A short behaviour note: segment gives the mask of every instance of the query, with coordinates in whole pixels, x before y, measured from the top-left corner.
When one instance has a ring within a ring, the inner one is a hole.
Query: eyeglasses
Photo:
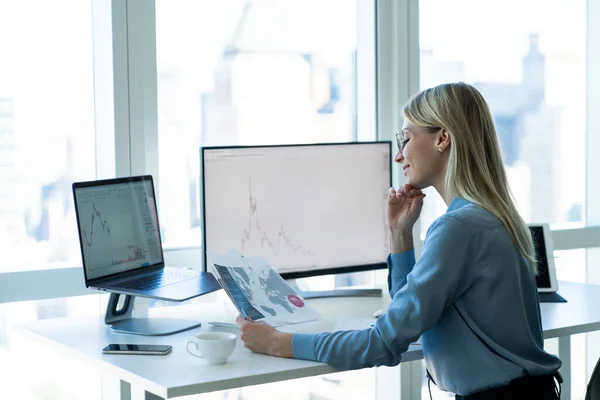
[[[396,140],[398,148],[402,153],[404,149],[404,148],[408,142],[409,140],[410,139],[405,139],[405,137],[404,133],[400,131],[395,133]],[[439,127],[424,127],[423,130],[428,133],[435,133],[443,128]]]
[[[396,132],[395,135],[398,148],[400,152],[403,152],[405,144],[406,144],[405,137],[403,133],[401,132]]]

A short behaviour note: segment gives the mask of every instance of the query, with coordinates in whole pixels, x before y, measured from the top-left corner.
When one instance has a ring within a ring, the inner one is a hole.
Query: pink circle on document
[[[303,307],[304,305],[304,301],[303,303],[302,299],[295,295],[288,295],[287,297],[290,302],[294,305],[298,307]]]

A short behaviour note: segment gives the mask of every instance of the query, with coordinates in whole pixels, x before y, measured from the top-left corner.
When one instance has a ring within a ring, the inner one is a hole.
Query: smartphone
[[[163,345],[141,344],[108,344],[105,348],[101,349],[103,354],[123,354],[146,355],[165,355],[171,352],[173,346],[169,345]]]

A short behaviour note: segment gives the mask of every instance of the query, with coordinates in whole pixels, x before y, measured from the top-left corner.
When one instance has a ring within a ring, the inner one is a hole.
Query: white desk
[[[146,399],[171,398],[181,396],[330,373],[339,371],[329,365],[301,360],[284,359],[251,353],[239,342],[228,363],[222,366],[210,366],[186,353],[185,342],[202,330],[216,329],[203,322],[203,327],[175,335],[160,337],[149,337],[112,333],[99,318],[85,319],[61,319],[45,320],[18,328],[24,334],[97,367],[104,373],[112,375],[121,381],[119,392],[122,399],[130,399],[130,392],[143,393]],[[565,379],[563,386],[563,399],[570,399],[570,335],[600,329],[600,287],[560,282],[560,292],[569,303],[543,303],[541,307],[545,338],[559,337],[559,355],[563,362],[562,374]],[[310,302],[328,318],[336,317],[343,318],[355,316],[369,317],[374,310],[389,303],[388,295],[381,298],[359,298],[317,299]],[[100,351],[107,343],[161,343],[174,345],[172,353],[167,356],[132,356],[102,355]],[[205,305],[193,305],[202,321],[223,320],[224,311],[214,306],[223,302],[216,302]],[[334,322],[330,319],[314,324],[301,330],[310,332],[325,331],[333,327]],[[423,357],[419,346],[412,346],[404,356],[403,362],[418,360]],[[413,385],[420,385],[419,375],[414,375]]]
[[[232,320],[234,315],[223,307],[223,302],[218,299],[210,303],[188,305],[186,314],[191,310],[192,315],[175,315],[180,318],[194,319],[194,315],[203,322],[202,327],[174,335],[154,337],[114,333],[106,326],[101,318],[64,318],[44,320],[37,323],[25,325],[16,329],[30,338],[44,343],[100,369],[102,373],[117,377],[122,382],[117,390],[123,400],[130,399],[129,388],[135,393],[144,392],[147,399],[168,398],[235,388],[252,385],[325,374],[339,371],[326,364],[300,360],[278,358],[253,353],[246,349],[239,340],[233,353],[226,365],[212,366],[188,354],[185,348],[186,342],[201,331],[226,330],[212,327],[206,322],[216,320]],[[326,316],[333,315],[337,317],[372,316],[373,311],[389,303],[389,294],[381,298],[314,299],[310,302]],[[143,343],[172,344],[173,350],[168,356],[138,356],[104,355],[100,351],[107,343]],[[320,332],[331,330],[335,324],[335,320],[330,319],[286,328],[307,332]],[[413,361],[422,359],[421,346],[411,346],[403,361]],[[336,306],[341,299],[346,305],[342,311]],[[113,393],[105,398],[115,399]]]
[[[542,303],[540,308],[545,339],[558,337],[558,356],[564,362],[560,371],[564,379],[562,388],[563,400],[569,400],[571,395],[571,335],[600,330],[600,286],[580,284],[565,282],[559,282],[559,294],[569,301],[565,303]]]

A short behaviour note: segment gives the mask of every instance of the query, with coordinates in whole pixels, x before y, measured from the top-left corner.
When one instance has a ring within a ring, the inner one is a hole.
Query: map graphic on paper
[[[234,277],[247,299],[252,303],[258,304],[261,310],[272,316],[275,316],[284,312],[295,313],[297,309],[287,296],[298,296],[283,280],[273,269],[265,268],[247,267],[247,269],[239,267],[233,267],[232,270]],[[251,280],[250,276],[257,277],[257,280]],[[285,310],[278,310],[279,306]],[[304,302],[300,302],[302,307]]]
[[[219,257],[212,257],[213,265],[217,278],[221,285],[243,316],[248,316],[255,320],[262,319],[275,326],[290,324],[314,320],[322,317],[314,308],[307,304],[301,296],[273,269],[267,264],[265,258],[243,257],[226,259]]]

